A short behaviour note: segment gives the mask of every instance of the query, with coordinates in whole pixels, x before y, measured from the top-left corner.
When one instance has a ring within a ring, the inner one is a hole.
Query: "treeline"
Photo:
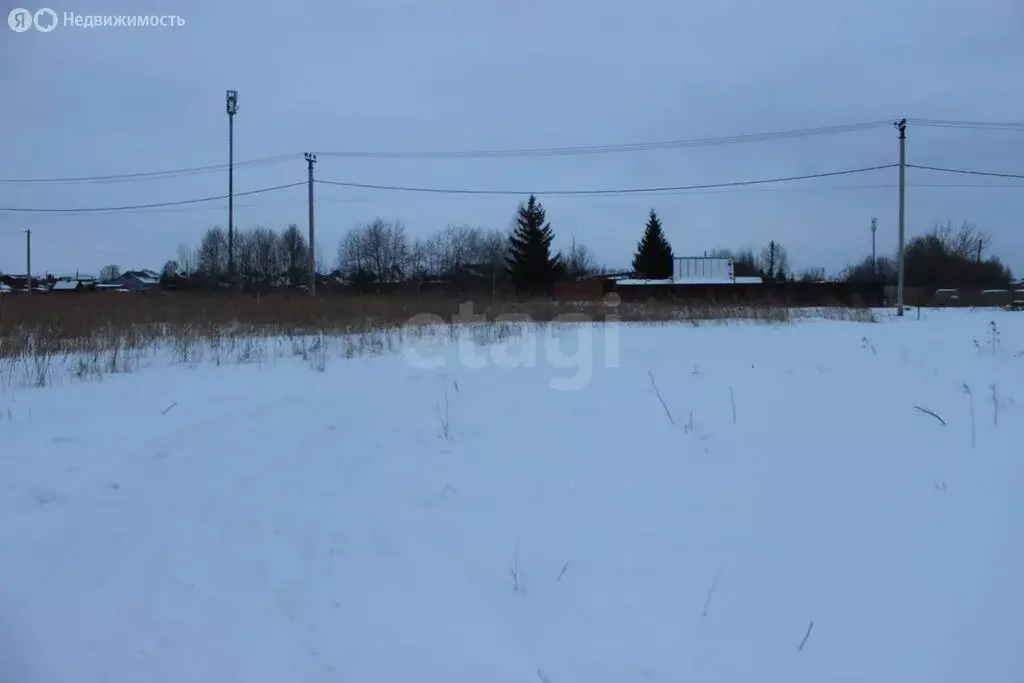
[[[402,223],[378,219],[350,230],[339,242],[331,271],[325,271],[321,245],[315,249],[317,274],[338,277],[362,292],[397,283],[450,283],[456,286],[472,286],[474,280],[487,280],[494,288],[513,288],[520,294],[546,294],[558,280],[603,273],[587,246],[574,242],[565,253],[553,249],[554,233],[541,203],[532,196],[517,210],[515,226],[508,232],[464,225],[451,226],[431,237],[410,240]],[[240,288],[256,291],[284,287],[302,288],[308,284],[309,245],[305,234],[294,224],[278,234],[264,227],[234,231],[235,277]],[[162,279],[211,288],[229,284],[230,263],[227,231],[219,227],[208,230],[197,246],[179,245],[177,258],[164,263]]]
[[[933,289],[946,288],[1006,288],[1013,282],[1013,273],[997,256],[984,254],[991,244],[991,238],[971,223],[965,222],[955,229],[951,223],[936,226],[927,234],[912,238],[904,245],[904,281],[906,285]],[[859,263],[847,269],[842,276],[847,281],[897,283],[898,263],[896,256],[883,256],[874,261],[869,255]]]
[[[440,283],[459,288],[487,286],[528,295],[548,294],[555,282],[606,273],[586,246],[574,241],[565,252],[554,250],[555,233],[543,206],[533,195],[516,210],[514,225],[508,231],[453,224],[430,237],[411,239],[400,222],[377,219],[348,231],[338,244],[329,270],[325,270],[324,249],[316,245],[316,273],[338,277],[359,291],[373,291],[400,283],[431,284]],[[986,254],[991,238],[968,222],[955,229],[949,223],[908,241],[905,248],[905,284],[924,287],[1007,287],[1012,281],[1012,272],[995,256]],[[249,291],[286,287],[301,288],[308,284],[309,247],[305,232],[294,225],[278,232],[262,227],[234,232],[234,265],[238,285]],[[793,271],[787,249],[773,239],[761,248],[719,249],[706,252],[705,256],[732,258],[736,276],[758,276],[769,282],[804,281],[896,282],[896,258],[868,256],[831,279],[821,267]],[[228,285],[229,266],[228,234],[223,228],[211,228],[194,247],[179,245],[177,258],[164,264],[161,277],[203,288]],[[651,209],[632,258],[631,273],[636,278],[671,279],[675,252],[655,211]]]

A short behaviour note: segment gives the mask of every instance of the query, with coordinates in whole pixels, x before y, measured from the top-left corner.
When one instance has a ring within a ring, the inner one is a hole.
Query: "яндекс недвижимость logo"
[[[41,8],[34,12],[24,8],[15,8],[8,13],[8,25],[11,30],[18,33],[24,33],[34,27],[39,32],[48,33],[54,30],[59,23],[66,27],[83,28],[141,27],[145,28],[166,27],[183,27],[186,21],[178,15],[83,15],[65,11],[60,19],[57,12],[49,8]]]
[[[51,31],[57,26],[58,20],[56,12],[49,8],[42,8],[33,13],[25,8],[15,8],[9,12],[8,23],[11,30],[21,33],[35,27],[38,31],[46,33]]]

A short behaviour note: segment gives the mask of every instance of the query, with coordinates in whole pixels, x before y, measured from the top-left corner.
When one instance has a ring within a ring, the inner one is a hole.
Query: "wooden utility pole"
[[[33,287],[32,278],[31,251],[31,229],[25,229],[26,237],[26,273],[27,277],[26,292],[27,294],[31,295]]]
[[[876,278],[878,274],[876,252],[876,241],[877,221],[877,217],[872,217],[871,220],[872,246],[872,266],[873,274]]]
[[[309,274],[309,285],[308,285],[310,296],[315,297],[316,281],[316,264],[315,241],[314,216],[314,165],[316,162],[316,154],[305,153],[305,158],[308,169],[308,218],[309,262],[308,266]]]
[[[897,278],[897,315],[902,317],[904,313],[904,241],[905,231],[904,226],[905,208],[904,204],[905,188],[905,152],[906,130],[906,119],[902,119],[895,124],[899,132],[899,158],[898,203],[898,255]]]
[[[237,285],[237,279],[235,273],[236,266],[235,262],[233,204],[234,193],[233,188],[233,121],[238,109],[237,104],[238,93],[234,90],[226,90],[226,110],[229,120],[229,151],[228,196],[228,275],[230,286],[233,290]]]

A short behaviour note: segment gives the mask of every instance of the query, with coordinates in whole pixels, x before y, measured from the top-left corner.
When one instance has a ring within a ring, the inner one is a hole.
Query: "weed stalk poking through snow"
[[[653,372],[648,371],[649,377],[657,397],[663,408],[671,424],[675,425],[675,420],[669,407],[668,407],[661,394],[655,379]]]
[[[976,447],[976,435],[975,414],[973,400],[973,394],[970,388],[966,383],[962,383],[963,388],[968,397],[969,402],[969,406],[971,429],[971,443],[972,447]]]
[[[707,595],[702,614],[702,618],[707,618],[708,610],[719,580],[721,573],[721,568],[715,574]]]
[[[437,408],[437,412],[441,430],[442,436],[445,440],[449,440],[450,436],[449,403],[447,388],[446,390],[445,388],[443,406],[439,401]]]
[[[798,648],[798,650],[802,651],[808,640],[814,625],[814,621],[812,619],[809,623],[807,630]]]
[[[510,573],[513,580],[513,591],[517,593],[520,592],[519,565],[519,543],[517,540],[514,556],[513,563],[510,568]]]
[[[736,408],[734,392],[732,386],[730,386],[729,389],[732,413],[732,422],[735,426],[737,422]]]
[[[915,409],[923,413],[930,415],[940,422],[941,426],[946,426],[946,422],[943,418],[933,411],[923,407],[915,405]]]

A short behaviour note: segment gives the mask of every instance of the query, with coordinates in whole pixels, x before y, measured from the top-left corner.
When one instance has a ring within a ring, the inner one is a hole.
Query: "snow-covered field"
[[[1024,315],[994,311],[932,310],[874,324],[813,320],[791,325],[722,324],[548,328],[481,349],[466,340],[367,357],[314,359],[288,355],[253,364],[152,365],[139,371],[0,393],[0,681],[14,683],[408,682],[479,683],[724,682],[1021,683],[1024,669]]]

